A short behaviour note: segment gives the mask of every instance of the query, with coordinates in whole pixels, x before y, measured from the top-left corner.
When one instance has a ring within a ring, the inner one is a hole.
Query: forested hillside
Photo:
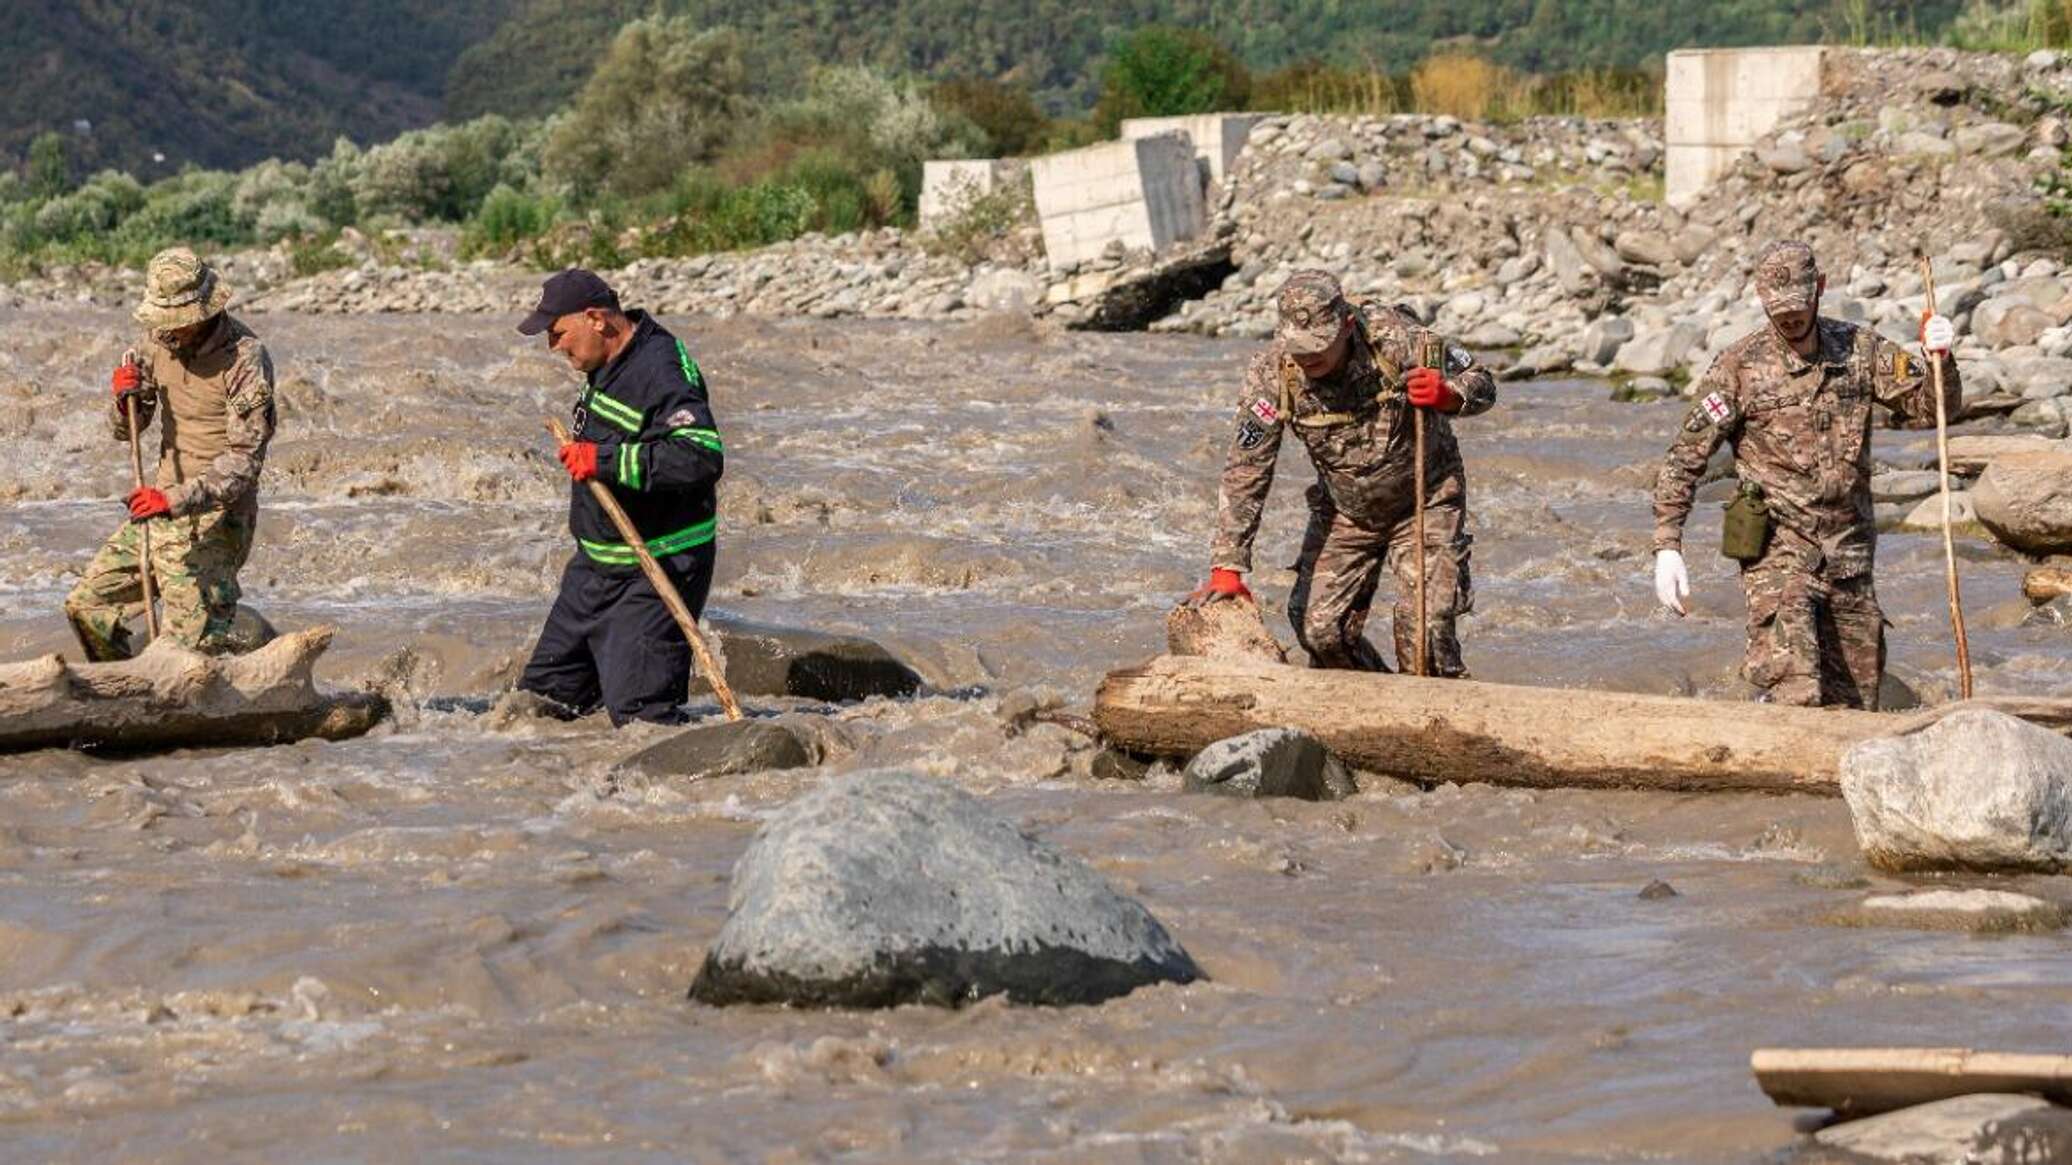
[[[1051,114],[1083,112],[1098,93],[1102,55],[1130,29],[1157,23],[1205,31],[1257,71],[1306,59],[1397,73],[1438,50],[1457,48],[1530,72],[1638,65],[1671,47],[1838,39],[1897,30],[1937,36],[1969,0],[1724,0],[1696,5],[1627,0],[1120,0],[1090,6],[1074,0],[300,0],[291,4],[257,0],[8,0],[8,34],[0,39],[0,164],[20,161],[35,135],[54,129],[72,136],[71,157],[81,171],[114,164],[148,180],[185,166],[240,167],[267,157],[309,160],[325,155],[341,133],[363,144],[386,140],[404,129],[492,112],[515,118],[545,116],[572,99],[623,22],[656,11],[737,29],[752,92],[796,92],[815,64],[845,63],[929,78],[1002,78],[1030,90]]]

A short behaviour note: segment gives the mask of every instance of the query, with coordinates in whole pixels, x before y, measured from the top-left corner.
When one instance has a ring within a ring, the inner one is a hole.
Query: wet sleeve
[[[1277,364],[1264,354],[1249,367],[1238,405],[1219,487],[1217,528],[1212,549],[1212,567],[1245,572],[1251,571],[1253,545],[1273,479],[1277,454],[1288,418],[1281,416]]]
[[[635,440],[600,443],[598,462],[600,474],[627,491],[654,492],[706,488],[718,481],[724,469],[723,444],[711,411],[702,371],[679,339],[674,367],[659,376],[648,415],[652,420]]]
[[[1658,475],[1652,496],[1655,516],[1654,550],[1682,550],[1683,529],[1691,509],[1698,481],[1718,447],[1738,435],[1743,415],[1738,390],[1738,366],[1731,351],[1718,356],[1696,390],[1696,398]]]
[[[225,380],[226,410],[225,448],[201,474],[167,491],[172,513],[177,516],[226,509],[245,499],[256,487],[266,448],[274,433],[276,421],[274,370],[264,346],[254,343],[243,349]]]
[[[1934,428],[1936,415],[1935,378],[1931,364],[1925,355],[1872,333],[1870,359],[1872,363],[1871,375],[1875,399],[1892,411],[1896,428]],[[1962,405],[1962,386],[1955,359],[1950,353],[1941,355],[1944,403],[1949,421],[1955,422]]]

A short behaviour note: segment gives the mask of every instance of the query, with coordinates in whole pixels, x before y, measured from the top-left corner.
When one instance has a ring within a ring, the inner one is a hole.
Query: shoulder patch
[[[1915,369],[1910,353],[1902,348],[1895,348],[1892,361],[1892,371],[1895,379],[1904,380],[1911,379],[1915,374]]]
[[[1260,398],[1253,401],[1249,406],[1250,412],[1261,421],[1269,425],[1276,423],[1279,419],[1279,412],[1273,402],[1264,398]]]
[[[1238,448],[1248,450],[1258,447],[1264,439],[1265,431],[1253,421],[1247,420],[1239,426],[1235,443]]]
[[[1451,375],[1467,370],[1473,363],[1473,357],[1462,346],[1449,342],[1445,346],[1445,371]]]
[[[1731,405],[1721,392],[1712,392],[1702,399],[1700,407],[1713,424],[1723,423],[1731,418],[1733,411]]]
[[[681,409],[669,415],[665,423],[666,427],[670,428],[697,427],[698,417],[691,409]]]

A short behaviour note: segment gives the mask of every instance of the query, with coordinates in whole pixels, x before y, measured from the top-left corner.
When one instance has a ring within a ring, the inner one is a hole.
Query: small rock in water
[[[1870,924],[1932,930],[1961,930],[1979,932],[2032,931],[2058,930],[2065,922],[2064,908],[2036,897],[2004,891],[1976,889],[1959,891],[1938,889],[1907,894],[1873,896],[1862,903],[1862,919]]]
[[[1185,790],[1248,798],[1283,796],[1315,801],[1344,799],[1358,790],[1348,768],[1315,737],[1295,729],[1273,727],[1214,742],[1192,758],[1184,773]]]
[[[779,721],[748,719],[689,728],[649,747],[622,761],[614,770],[654,777],[698,780],[721,776],[810,767],[822,759],[817,740],[792,725]]]
[[[708,621],[724,652],[727,681],[738,695],[782,695],[834,702],[860,700],[878,696],[897,698],[914,695],[924,686],[920,675],[877,642],[859,637],[755,623],[717,615]]]
[[[1116,748],[1103,748],[1094,757],[1091,763],[1091,777],[1096,780],[1113,780],[1139,782],[1145,779],[1154,761]]]
[[[2054,1162],[2072,1159],[2072,1112],[2037,1097],[1979,1092],[1837,1125],[1818,1132],[1813,1139],[1822,1148],[1845,1153],[1847,1161],[1912,1165],[1969,1165],[1986,1162]]]
[[[1652,881],[1640,891],[1638,897],[1644,900],[1654,901],[1680,897],[1679,893],[1670,884],[1665,881],[1657,879]]]
[[[884,770],[832,781],[785,806],[763,826],[735,868],[727,921],[705,958],[689,996],[708,1004],[771,1003],[825,1007],[886,1007],[917,1002],[953,1007],[1000,993],[1017,1003],[1090,1005],[1157,982],[1189,983],[1203,976],[1189,955],[1142,905],[1121,895],[1085,863],[1030,837],[973,796],[943,781]]]
[[[1858,841],[1872,864],[1887,870],[2030,870],[2053,872],[2072,863],[2072,742],[2051,731],[1994,710],[1966,709],[1952,713],[1918,734],[1865,740],[1846,751],[1841,762],[1841,787],[1852,816]]]

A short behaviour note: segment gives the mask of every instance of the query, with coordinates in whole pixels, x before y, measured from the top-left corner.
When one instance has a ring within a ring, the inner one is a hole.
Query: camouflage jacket
[[[1423,358],[1444,361],[1448,383],[1464,400],[1458,415],[1477,415],[1494,406],[1495,380],[1466,350],[1440,340],[1399,308],[1363,304],[1356,319],[1357,331],[1344,366],[1332,378],[1310,381],[1276,341],[1251,361],[1237,407],[1233,435],[1220,485],[1218,526],[1212,550],[1212,566],[1241,571],[1251,570],[1252,547],[1272,482],[1283,433],[1291,426],[1305,447],[1329,503],[1357,525],[1384,531],[1408,515],[1414,502],[1412,421],[1401,378]],[[1426,476],[1428,489],[1460,471],[1460,454],[1449,416],[1432,410],[1426,418]]]
[[[138,424],[147,428],[156,412],[164,408],[156,485],[166,493],[174,516],[229,509],[251,502],[276,421],[273,368],[265,348],[247,326],[225,314],[192,351],[177,352],[150,338],[138,348],[146,392],[139,399]],[[128,441],[128,422],[118,401],[111,412],[111,427],[116,440]]]
[[[1696,389],[1696,400],[1658,476],[1654,492],[1655,549],[1679,549],[1697,483],[1712,455],[1723,442],[1732,446],[1738,478],[1763,488],[1774,527],[1798,536],[1830,577],[1849,578],[1871,570],[1876,539],[1869,482],[1873,404],[1887,407],[1901,427],[1932,427],[1936,421],[1933,379],[1926,360],[1864,327],[1821,317],[1819,358],[1808,361],[1767,325],[1722,351]],[[1953,417],[1962,400],[1955,360],[1944,356],[1944,401]]]

